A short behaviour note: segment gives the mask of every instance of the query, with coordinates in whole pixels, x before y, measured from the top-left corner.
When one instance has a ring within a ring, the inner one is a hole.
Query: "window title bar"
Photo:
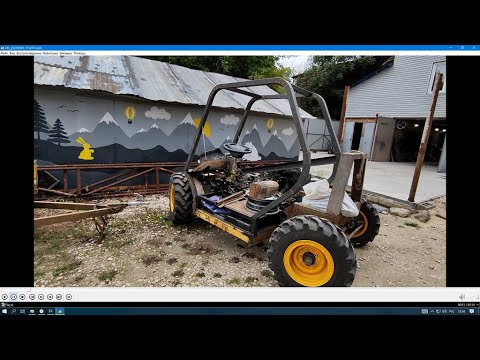
[[[456,51],[460,50],[473,51],[480,50],[480,44],[460,45],[453,45],[0,45],[0,50],[11,51]]]

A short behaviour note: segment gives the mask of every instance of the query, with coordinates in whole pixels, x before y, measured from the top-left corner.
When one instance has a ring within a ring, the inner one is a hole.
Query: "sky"
[[[308,67],[310,62],[311,62],[311,56],[305,55],[301,55],[297,56],[289,56],[283,57],[279,60],[279,64],[283,65],[283,66],[292,68],[293,72],[292,76],[293,75],[296,75],[302,73]]]

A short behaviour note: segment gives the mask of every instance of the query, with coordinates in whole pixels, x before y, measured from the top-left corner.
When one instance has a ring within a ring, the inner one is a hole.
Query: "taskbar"
[[[408,304],[403,303],[364,304],[352,303],[307,305],[303,304],[276,304],[272,305],[262,304],[207,304],[200,306],[194,306],[190,303],[162,305],[156,304],[114,304],[56,303],[1,303],[0,316],[21,316],[86,315],[350,315],[388,315],[455,316],[480,316],[480,303],[462,303],[420,304],[416,303]]]

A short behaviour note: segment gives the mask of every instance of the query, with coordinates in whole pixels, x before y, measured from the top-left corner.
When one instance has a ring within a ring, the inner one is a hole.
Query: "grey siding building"
[[[446,100],[447,84],[446,60],[445,56],[395,56],[390,59],[379,69],[373,74],[352,85],[348,99],[346,114],[346,120],[342,145],[344,151],[358,149],[367,153],[371,160],[384,161],[415,161],[426,116],[428,112],[431,100],[435,73],[440,71],[444,76],[444,83],[439,95],[434,117],[434,122],[427,150],[426,161],[432,163],[437,163],[446,157],[442,155],[442,149],[446,152],[445,140],[447,129]],[[441,171],[445,167],[445,163],[439,165]]]

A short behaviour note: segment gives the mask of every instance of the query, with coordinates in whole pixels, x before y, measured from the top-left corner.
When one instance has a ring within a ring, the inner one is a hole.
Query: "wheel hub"
[[[316,256],[312,253],[308,251],[302,255],[302,258],[303,262],[306,266],[310,266],[315,264],[315,262]]]

